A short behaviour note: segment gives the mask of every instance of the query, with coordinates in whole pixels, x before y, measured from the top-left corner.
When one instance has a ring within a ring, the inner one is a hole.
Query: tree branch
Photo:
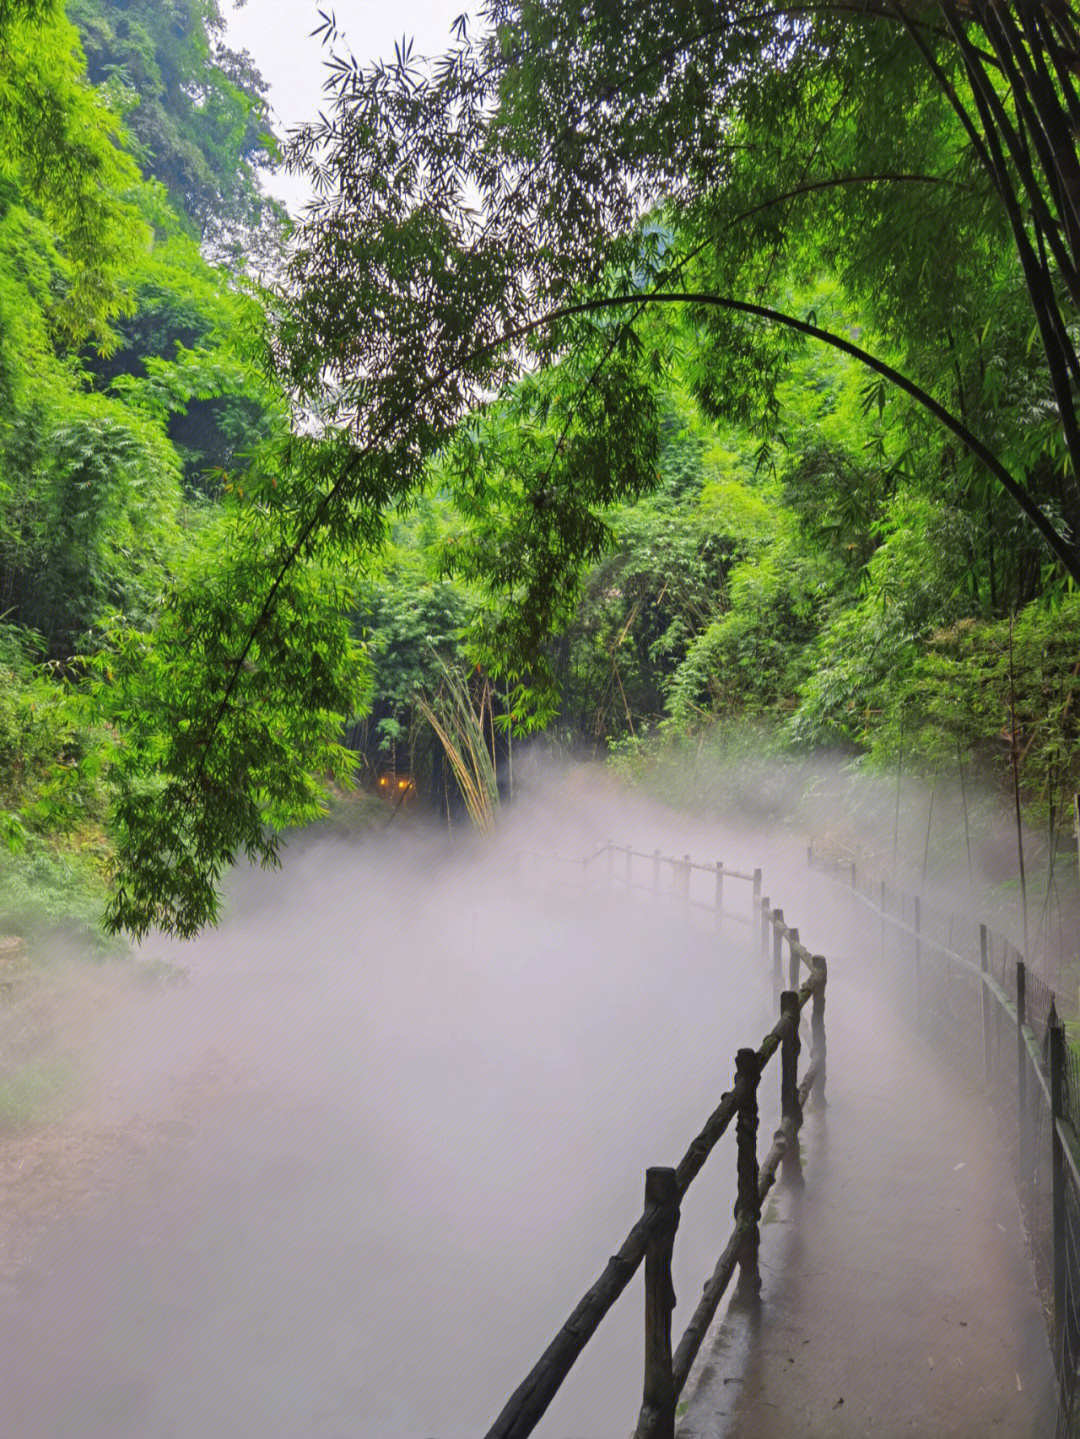
[[[847,354],[887,380],[908,395],[967,446],[974,455],[987,467],[1041,535],[1051,552],[1074,581],[1080,584],[1080,559],[1051,523],[1027,491],[992,452],[955,416],[916,383],[887,363],[844,338],[788,314],[750,302],[699,292],[653,292],[646,296],[620,296],[581,302],[556,309],[521,326],[502,337],[502,343],[510,343],[560,319],[643,303],[702,305],[748,315],[781,325]]]

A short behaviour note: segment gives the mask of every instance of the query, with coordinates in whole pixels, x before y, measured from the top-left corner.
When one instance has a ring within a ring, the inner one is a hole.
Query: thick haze
[[[54,995],[53,1050],[77,1078],[67,1125],[106,1137],[112,1155],[33,1244],[0,1246],[0,1434],[26,1439],[465,1439],[484,1432],[641,1212],[646,1167],[675,1164],[731,1082],[735,1049],[759,1042],[774,1018],[769,971],[747,927],[751,884],[728,877],[722,937],[704,909],[685,911],[667,866],[654,900],[651,859],[635,860],[631,896],[617,884],[626,856],[599,860],[589,892],[580,891],[581,859],[607,840],[743,870],[763,867],[763,888],[811,950],[829,954],[831,986],[868,982],[875,946],[838,930],[834,888],[807,875],[807,828],[784,822],[807,777],[741,766],[719,780],[724,819],[693,817],[633,795],[586,771],[527,783],[492,843],[456,837],[408,812],[362,841],[313,832],[293,838],[282,873],[237,873],[223,927],[190,945],[148,944],[145,954],[184,966],[186,983],[159,989],[132,985],[129,967],[75,968]],[[631,1431],[641,1397],[642,1307],[640,1275],[589,1345],[537,1433],[549,1439],[605,1439]],[[727,1135],[685,1200],[675,1253],[678,1333],[731,1228],[735,1148]],[[888,785],[854,794],[836,774],[818,782],[813,833],[855,833],[888,849],[894,827]],[[859,986],[829,1001],[835,1033],[860,1022]],[[922,797],[913,791],[898,843],[921,849]],[[762,1150],[775,1124],[776,1071],[762,1088]],[[697,872],[692,898],[711,901],[714,875]],[[836,1071],[851,1104],[859,1090]]]
[[[38,1244],[0,1292],[6,1340],[0,1361],[0,1432],[28,1439],[461,1439],[483,1432],[640,1213],[646,1166],[676,1163],[731,1081],[734,1049],[758,1041],[770,1024],[769,994],[735,919],[719,944],[709,922],[685,928],[666,870],[660,904],[599,886],[587,896],[550,882],[553,867],[518,848],[579,858],[609,836],[741,866],[751,848],[652,806],[616,801],[579,779],[546,789],[520,808],[495,846],[447,843],[413,820],[363,843],[305,835],[291,846],[283,874],[239,874],[223,928],[192,945],[148,947],[189,969],[184,985],[124,994],[108,970],[74,988],[55,1042],[81,1075],[80,1122],[123,1136],[135,1125],[146,1151]],[[587,1350],[540,1433],[596,1439],[631,1429],[640,1400],[641,1298],[637,1283]],[[734,1164],[730,1152],[706,1170],[684,1205],[675,1283],[686,1304],[698,1293],[730,1228]],[[748,913],[751,885],[727,881],[732,912]],[[652,860],[639,862],[635,878],[651,886]]]

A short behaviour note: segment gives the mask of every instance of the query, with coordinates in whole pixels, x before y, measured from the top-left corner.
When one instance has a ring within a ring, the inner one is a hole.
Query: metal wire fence
[[[1073,1182],[1066,1186],[1065,1208],[1066,1284],[1064,1296],[1063,1346],[1066,1353],[1074,1355],[1080,1351],[1080,1229],[1080,1186]],[[1059,1422],[1059,1436],[1063,1439],[1076,1439],[1080,1432],[1080,1410],[1077,1368],[1071,1365],[1060,1377],[1060,1411],[1063,1417]]]
[[[1066,1044],[1055,992],[1041,976],[1027,969],[1022,955],[1006,936],[977,920],[932,906],[885,879],[858,871],[853,863],[835,864],[809,852],[809,863],[848,891],[860,911],[857,922],[862,944],[877,927],[882,988],[891,994],[903,1014],[973,1082],[984,1084],[1011,1158],[1037,1281],[1053,1323],[1052,1341],[1059,1386],[1058,1439],[1080,1439],[1080,1171],[1075,1157],[1080,1151],[1080,1057]]]

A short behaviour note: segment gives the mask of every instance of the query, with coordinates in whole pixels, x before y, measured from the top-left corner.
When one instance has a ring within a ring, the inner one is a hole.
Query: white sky
[[[464,12],[475,18],[480,7],[478,0],[400,0],[397,5],[376,0],[246,0],[239,9],[231,3],[222,3],[230,48],[248,51],[270,87],[269,96],[278,133],[283,135],[291,126],[313,118],[320,108],[326,51],[310,33],[320,24],[318,9],[332,10],[351,51],[362,63],[393,54],[395,44],[405,36],[413,39],[416,55],[439,55],[450,45],[452,21]],[[267,187],[295,211],[306,197],[306,189],[293,178],[279,175],[268,178]]]

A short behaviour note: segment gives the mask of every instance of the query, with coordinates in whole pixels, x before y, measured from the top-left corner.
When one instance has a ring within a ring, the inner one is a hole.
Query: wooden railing
[[[525,849],[517,850],[519,864],[527,859],[536,863],[535,876],[586,890],[598,887],[618,887],[647,894],[655,905],[671,902],[685,911],[697,910],[713,913],[718,934],[725,919],[746,925],[755,922],[759,910],[762,878],[760,868],[749,872],[726,867],[720,859],[709,865],[696,862],[687,854],[681,858],[665,855],[658,849],[651,852],[637,851],[632,845],[620,846],[609,840],[593,852],[581,858]],[[724,908],[725,882],[747,882],[753,886],[749,909],[745,912]],[[698,875],[709,876],[705,898],[701,894],[701,882],[694,879]],[[647,878],[640,878],[642,862],[647,868]]]
[[[663,887],[654,879],[664,865],[673,867],[677,897],[689,907],[691,875],[702,870],[714,876],[713,905],[718,929],[723,916],[723,884],[730,877],[753,885],[750,916],[734,916],[760,925],[761,952],[780,966],[785,942],[788,948],[789,987],[779,995],[780,1017],[758,1047],[737,1050],[733,1083],[675,1168],[651,1168],[646,1171],[644,1208],[624,1241],[500,1413],[485,1439],[525,1439],[539,1422],[582,1350],[643,1263],[645,1283],[645,1364],[643,1397],[634,1439],[674,1439],[676,1405],[705,1336],[737,1268],[739,1293],[751,1298],[760,1288],[758,1264],[761,1206],[778,1178],[796,1185],[803,1184],[798,1137],[808,1102],[824,1107],[826,1068],[825,1000],[828,969],[824,958],[809,952],[776,909],[760,896],[761,872],[743,873],[671,858],[607,844],[583,861],[573,861],[588,888],[590,867],[607,854],[610,864],[596,872],[605,881],[633,885],[633,860],[646,858],[654,867],[650,888],[658,902]],[[672,1258],[682,1200],[731,1122],[735,1121],[737,1192],[734,1226],[677,1346],[672,1344]],[[779,1052],[780,1122],[765,1158],[758,1158],[759,1090],[767,1065]],[[811,1004],[811,1062],[799,1080],[800,1015]],[[625,855],[625,869],[618,877],[614,858]]]

